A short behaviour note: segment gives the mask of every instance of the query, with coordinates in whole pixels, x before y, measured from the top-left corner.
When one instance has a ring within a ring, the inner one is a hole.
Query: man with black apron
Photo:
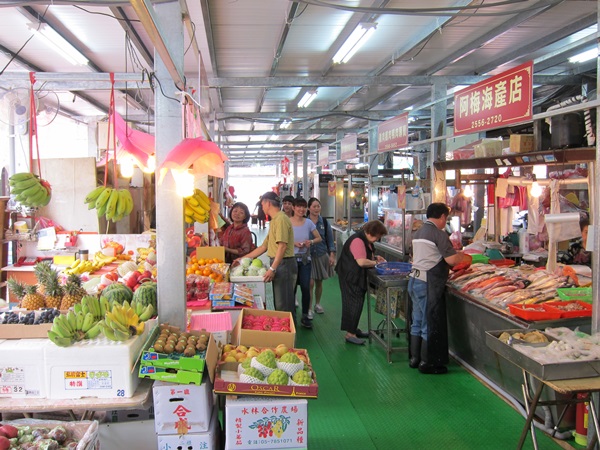
[[[413,251],[412,273],[409,282],[408,291],[411,298],[412,311],[410,328],[409,365],[413,368],[419,367],[420,372],[430,374],[442,374],[447,372],[448,356],[448,341],[445,297],[444,293],[449,273],[449,268],[465,260],[465,255],[453,248],[448,235],[444,230],[450,210],[445,203],[431,203],[427,209],[427,219],[421,228],[415,232],[412,243]]]

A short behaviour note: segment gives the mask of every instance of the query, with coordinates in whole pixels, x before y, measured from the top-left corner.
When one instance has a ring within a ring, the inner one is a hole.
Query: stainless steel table
[[[391,363],[391,354],[396,351],[407,351],[408,347],[409,319],[408,280],[408,276],[396,275],[378,275],[375,269],[370,269],[367,273],[368,288],[367,293],[368,327],[369,335],[369,341],[374,340],[382,345],[386,351],[388,363]],[[390,294],[392,289],[400,290],[400,295],[405,305],[406,316],[404,329],[397,327],[391,316],[391,298]],[[375,329],[372,324],[371,296],[376,297],[377,290],[384,288],[386,292],[385,305],[385,318]],[[391,339],[394,333],[398,338],[401,333],[406,333],[406,345],[393,347]]]

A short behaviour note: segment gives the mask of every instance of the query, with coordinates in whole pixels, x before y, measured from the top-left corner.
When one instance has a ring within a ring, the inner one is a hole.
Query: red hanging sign
[[[286,176],[290,174],[289,163],[290,162],[288,158],[287,157],[283,157],[285,158],[281,161],[281,169],[282,175]]]
[[[379,125],[377,130],[378,136],[378,152],[384,152],[397,149],[404,147],[408,144],[408,119],[409,113],[407,112],[386,121]]]
[[[530,61],[486,80],[473,85],[454,94],[454,135],[468,134],[524,121],[532,120],[533,61]]]

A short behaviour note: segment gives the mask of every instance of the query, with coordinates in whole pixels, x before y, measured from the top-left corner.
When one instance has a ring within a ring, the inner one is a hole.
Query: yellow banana
[[[191,210],[200,215],[205,215],[210,210],[207,210],[200,206],[190,206],[188,205]]]
[[[193,224],[195,220],[194,220],[193,216],[191,216],[185,215],[184,219],[187,224]]]
[[[209,197],[201,190],[199,189],[195,189],[195,193],[194,197],[197,199],[200,204],[204,209],[209,210],[211,201]]]
[[[193,196],[186,197],[185,200],[188,203],[194,206],[198,206],[199,204],[198,200],[192,195]]]

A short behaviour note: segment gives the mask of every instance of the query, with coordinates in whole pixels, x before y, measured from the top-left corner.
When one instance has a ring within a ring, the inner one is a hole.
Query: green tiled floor
[[[525,419],[500,398],[455,362],[451,362],[448,374],[439,376],[419,374],[418,370],[408,368],[406,352],[397,352],[392,355],[393,364],[387,364],[385,350],[375,342],[357,346],[345,343],[340,326],[341,300],[337,278],[326,280],[322,304],[327,312],[315,316],[312,330],[298,328],[297,347],[307,348],[319,382],[319,399],[309,400],[309,450],[328,449],[423,449],[446,448],[454,450],[465,449],[515,449]],[[562,447],[538,430],[537,435],[540,449],[558,449]],[[367,330],[367,314],[365,309],[361,321],[361,329]],[[527,438],[525,449],[533,448],[531,438]],[[379,323],[383,316],[375,314],[373,323]]]

